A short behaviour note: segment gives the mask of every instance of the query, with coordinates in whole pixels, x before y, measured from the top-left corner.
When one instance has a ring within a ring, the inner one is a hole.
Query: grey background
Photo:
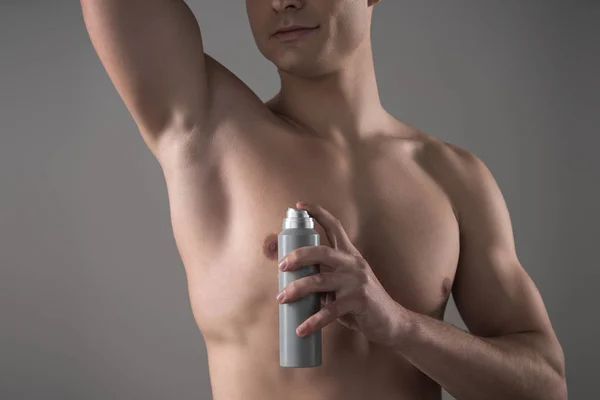
[[[167,193],[160,167],[147,149],[91,46],[77,1],[0,2],[0,395],[1,399],[210,399],[210,387],[204,341],[193,320],[188,301],[184,270],[176,249],[169,221]],[[600,398],[595,365],[599,354],[596,339],[600,332],[597,293],[600,288],[597,255],[600,222],[596,208],[600,201],[598,160],[600,65],[598,46],[600,12],[599,1],[385,1],[375,9],[373,43],[376,69],[383,105],[401,120],[435,136],[464,147],[481,157],[493,172],[505,196],[512,218],[519,258],[539,288],[566,354],[569,391],[572,399]],[[266,100],[278,90],[276,70],[256,51],[242,0],[196,1],[189,2],[199,20],[207,52],[226,65]],[[447,310],[447,320],[464,328],[452,302]]]

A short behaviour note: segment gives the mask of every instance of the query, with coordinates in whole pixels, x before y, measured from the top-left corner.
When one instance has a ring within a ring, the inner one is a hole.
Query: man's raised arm
[[[163,136],[193,131],[205,131],[207,126],[212,95],[208,89],[205,56],[198,24],[192,12],[183,0],[81,0],[84,21],[93,44],[108,74],[135,121],[145,142],[154,154],[157,150],[159,142]]]

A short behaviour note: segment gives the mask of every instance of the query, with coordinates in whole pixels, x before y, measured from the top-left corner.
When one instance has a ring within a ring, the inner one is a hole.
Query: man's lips
[[[273,37],[278,39],[284,41],[294,40],[309,34],[317,30],[318,26],[313,28],[299,27],[294,27],[274,33]]]

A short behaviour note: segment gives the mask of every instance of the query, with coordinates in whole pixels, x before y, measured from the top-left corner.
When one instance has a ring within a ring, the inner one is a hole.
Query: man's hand
[[[298,202],[296,207],[304,209],[323,227],[332,246],[307,246],[296,249],[287,254],[280,262],[280,270],[285,271],[292,271],[305,265],[320,264],[321,269],[320,273],[299,279],[286,286],[279,294],[283,295],[277,299],[282,303],[290,302],[314,292],[328,292],[326,300],[322,301],[322,309],[309,318],[297,328],[297,332],[301,337],[311,334],[336,320],[346,327],[361,332],[371,341],[384,346],[391,346],[399,336],[395,329],[409,329],[408,324],[399,323],[398,319],[407,316],[406,310],[390,297],[374,274],[370,266],[350,241],[348,236],[338,219],[319,205],[302,202]]]

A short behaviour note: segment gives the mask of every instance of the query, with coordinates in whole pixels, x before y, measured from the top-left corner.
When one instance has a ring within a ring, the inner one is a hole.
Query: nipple
[[[263,252],[268,259],[278,260],[278,235],[275,233],[268,235],[265,239],[263,245]]]
[[[442,289],[442,295],[445,297],[449,296],[452,288],[452,281],[450,278],[446,277],[443,282]]]

